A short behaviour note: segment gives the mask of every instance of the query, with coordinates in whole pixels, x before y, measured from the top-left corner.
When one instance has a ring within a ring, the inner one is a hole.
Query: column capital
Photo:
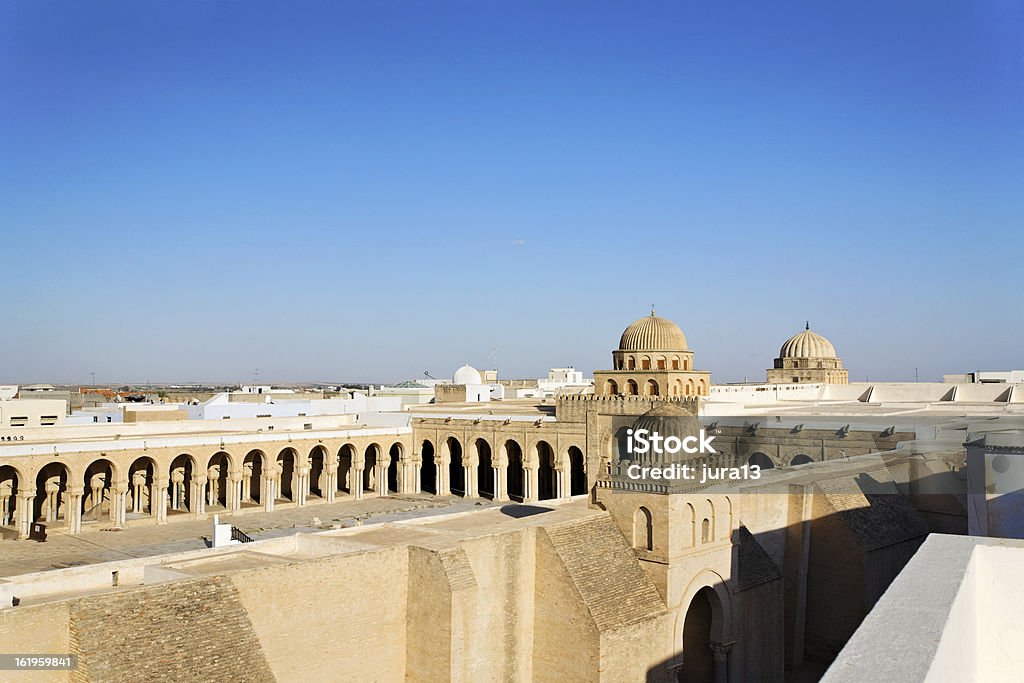
[[[729,652],[736,641],[722,642],[715,642],[713,641],[709,643],[709,648],[712,650],[715,660],[720,661],[725,661]]]

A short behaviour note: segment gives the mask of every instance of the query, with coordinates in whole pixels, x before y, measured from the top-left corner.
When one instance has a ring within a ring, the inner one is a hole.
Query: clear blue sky
[[[450,372],[464,362],[487,367],[494,346],[503,376],[536,376],[552,366],[607,368],[622,329],[654,305],[684,328],[700,366],[717,381],[760,380],[782,342],[808,320],[835,343],[854,379],[935,379],[944,372],[1024,367],[1024,4],[1017,2],[499,2],[0,1],[0,6],[0,224],[5,268],[0,381],[131,381],[250,380],[257,367],[263,380],[392,380]]]

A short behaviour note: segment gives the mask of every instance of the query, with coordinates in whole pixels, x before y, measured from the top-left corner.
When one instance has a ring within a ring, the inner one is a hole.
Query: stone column
[[[265,512],[271,512],[274,510],[275,500],[277,493],[275,489],[277,478],[275,474],[265,474],[262,478],[262,483],[261,498]]]
[[[556,499],[563,499],[569,497],[566,491],[566,479],[565,472],[561,469],[555,469],[555,477]]]
[[[146,470],[139,470],[134,473],[131,480],[132,488],[132,512],[143,512],[143,506],[142,501],[143,497],[143,493],[147,483],[148,476]],[[153,503],[151,495],[150,498],[150,503],[151,509]]]
[[[157,480],[151,490],[151,513],[155,518],[157,524],[167,524],[168,493],[168,480]]]
[[[351,482],[350,491],[353,498],[358,500],[363,498],[363,469],[361,468],[357,469],[353,467],[350,471]]]
[[[524,502],[534,502],[538,500],[538,496],[537,492],[539,479],[538,474],[538,468],[534,467],[524,467]]]
[[[439,462],[435,459],[434,463],[435,471],[435,478],[437,495],[450,495],[449,470],[449,465],[443,461]]]
[[[201,479],[193,478],[192,488],[193,487],[191,499],[193,510],[191,511],[196,518],[201,518],[205,516],[206,497],[205,497],[207,480],[204,478]]]
[[[57,521],[59,514],[59,510],[61,494],[60,489],[60,481],[59,477],[52,477],[45,482],[45,487],[46,499],[44,513],[44,521],[49,524]]]
[[[227,502],[227,509],[230,513],[241,509],[242,493],[242,486],[243,476],[241,472],[229,472],[227,487],[228,485],[226,504]]]
[[[337,470],[325,470],[324,470],[321,476],[321,494],[323,499],[329,503],[335,501],[337,486]]]
[[[81,533],[82,525],[82,513],[84,493],[84,487],[76,487],[68,490],[68,506],[66,509],[66,515],[68,519],[68,530],[70,534],[76,534]]]
[[[176,468],[171,473],[170,481],[171,487],[171,498],[170,502],[172,510],[180,510],[184,508],[185,496],[185,473],[184,468]]]
[[[0,525],[7,525],[12,523],[12,507],[11,502],[14,497],[13,492],[13,484],[10,480],[0,483]]]
[[[713,652],[714,663],[713,674],[713,679],[714,683],[727,683],[729,675],[728,656],[733,643],[721,643],[711,642],[709,646]]]
[[[251,488],[251,484],[253,473],[253,463],[249,462],[244,464],[242,470],[240,497],[240,501],[248,501],[252,500]]]
[[[507,486],[507,466],[499,466],[493,468],[494,494],[494,501],[500,502],[509,500]]]
[[[106,485],[106,473],[94,474],[90,480],[91,496],[91,506],[94,511],[93,518],[97,520],[101,519],[103,498]]]
[[[387,496],[389,492],[388,491],[387,470],[389,465],[384,465],[379,464],[375,465],[376,485],[377,494],[380,496]]]
[[[18,503],[16,507],[19,519],[19,534],[20,538],[28,538],[29,536],[33,519],[33,511],[35,495],[34,486],[31,491],[19,491],[18,496]]]
[[[110,502],[110,518],[114,528],[123,528],[126,524],[127,497],[128,491],[127,483],[123,484],[119,483],[119,488],[112,488]]]
[[[300,484],[298,489],[297,502],[300,505],[305,505],[307,502],[311,487],[311,478],[310,469],[308,466],[304,466],[299,472],[299,476]]]
[[[477,470],[476,467],[468,466],[464,466],[464,497],[468,498],[473,497],[478,497],[476,475]]]
[[[207,473],[208,488],[207,492],[206,504],[210,506],[214,506],[218,504],[220,495],[220,465],[214,465],[208,468]]]

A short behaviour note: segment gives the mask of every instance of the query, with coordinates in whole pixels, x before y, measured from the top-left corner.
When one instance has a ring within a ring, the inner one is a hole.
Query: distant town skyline
[[[327,3],[63,3],[58,6],[17,0],[0,5],[0,230],[4,238],[5,279],[2,383],[173,382],[251,382],[256,367],[265,381],[396,381],[449,374],[463,363],[489,368],[494,347],[502,377],[542,377],[549,367],[572,365],[588,374],[608,367],[621,330],[655,306],[685,331],[698,368],[711,370],[713,382],[761,381],[783,341],[809,324],[835,344],[852,381],[939,381],[943,373],[1021,368],[1024,317],[1015,271],[1024,258],[1024,61],[1024,8],[1018,3],[858,3],[850,6],[561,3],[387,5]]]

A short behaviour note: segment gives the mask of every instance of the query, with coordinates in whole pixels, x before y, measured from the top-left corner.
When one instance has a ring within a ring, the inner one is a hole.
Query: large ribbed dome
[[[779,358],[836,358],[837,354],[834,347],[830,341],[822,336],[809,330],[809,323],[805,330],[787,340],[782,346],[780,350]]]
[[[687,342],[685,336],[679,327],[669,319],[655,316],[653,310],[651,315],[637,320],[627,327],[620,337],[619,350],[628,351],[687,351]]]

